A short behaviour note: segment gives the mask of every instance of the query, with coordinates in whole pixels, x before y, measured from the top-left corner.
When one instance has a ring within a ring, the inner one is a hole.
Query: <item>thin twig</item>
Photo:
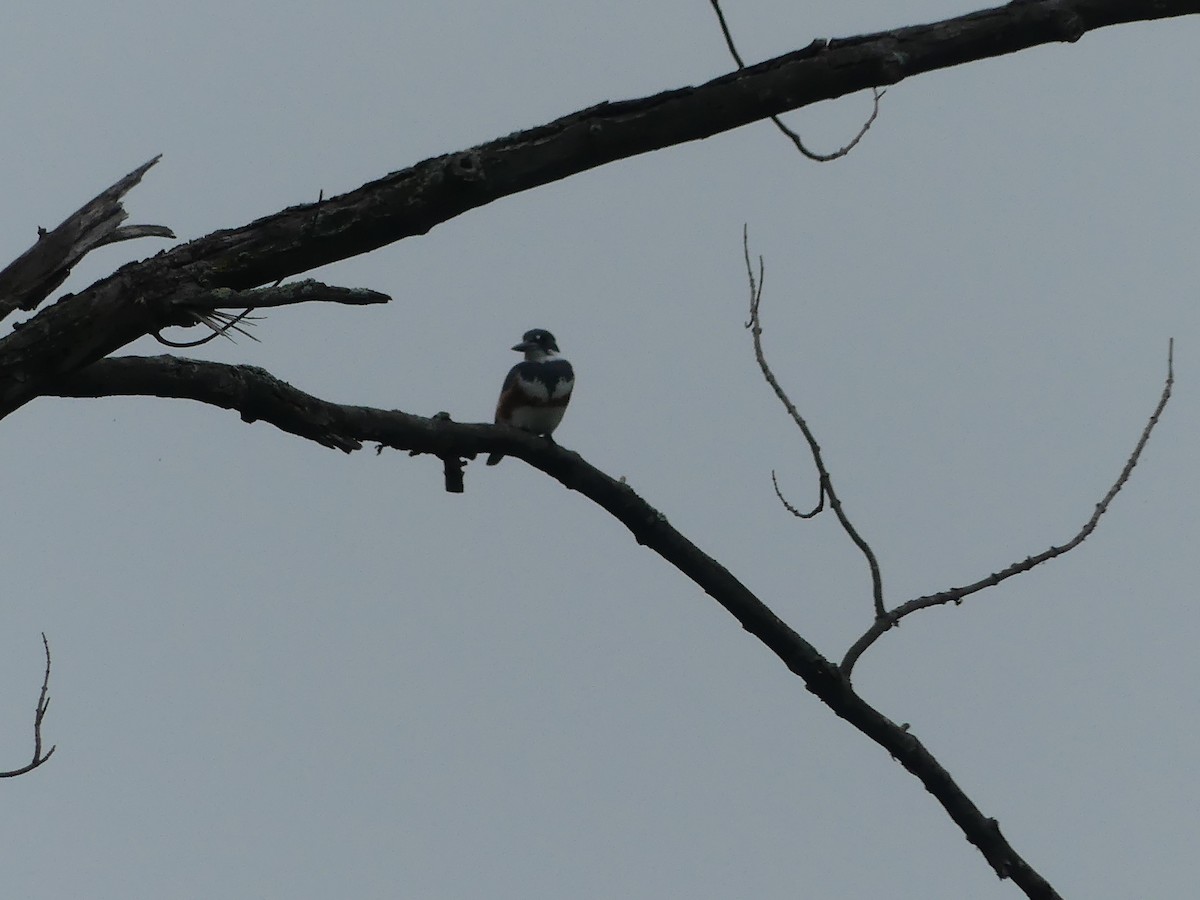
[[[822,486],[819,491],[819,497],[817,505],[807,513],[802,512],[787,500],[783,495],[779,487],[776,473],[773,469],[771,475],[774,489],[777,497],[783,505],[793,516],[803,519],[812,519],[824,509],[825,492]]]
[[[818,162],[826,162],[835,160],[848,154],[862,139],[875,122],[880,110],[880,100],[886,93],[886,89],[872,88],[873,96],[873,109],[870,115],[853,139],[841,148],[829,154],[821,154],[807,148],[803,143],[798,133],[785,124],[778,116],[770,116],[771,120],[784,135],[789,138],[798,151],[808,159]]]
[[[745,63],[737,49],[725,16],[718,0],[709,0],[718,18],[719,24],[728,48],[739,69],[745,68]]]
[[[56,745],[51,746],[43,756],[42,751],[43,742],[41,730],[42,724],[49,705],[48,684],[50,675],[51,659],[47,637],[43,631],[42,637],[46,661],[43,682],[35,710],[34,733],[34,741],[35,745],[32,760],[29,764],[14,770],[0,772],[0,778],[9,778],[25,774],[40,766],[50,759],[56,749]]]
[[[877,619],[885,616],[881,571],[873,550],[849,520],[835,491],[830,474],[823,460],[821,450],[813,433],[775,377],[766,360],[761,338],[760,306],[765,269],[762,257],[758,259],[759,273],[756,279],[748,244],[748,228],[744,226],[743,239],[744,256],[750,289],[750,318],[747,325],[752,334],[755,356],[763,376],[807,441],[815,465],[818,470],[822,500],[827,497],[830,505],[843,529],[867,560],[871,575],[874,610]],[[784,500],[790,511],[802,518],[809,518],[820,511],[820,506],[807,516],[803,516]]]
[[[793,144],[798,151],[808,159],[818,162],[828,162],[845,156],[858,144],[875,122],[880,110],[880,101],[887,91],[876,86],[873,90],[873,111],[854,138],[847,144],[835,152],[828,154],[820,154],[807,148],[800,136],[777,116],[773,115],[769,117],[775,125]],[[747,66],[737,49],[725,16],[718,0],[710,0],[711,5],[716,13],[723,36],[730,52],[739,69],[743,69]]]
[[[1158,402],[1118,477],[1095,508],[1094,512],[1079,531],[1068,541],[1011,565],[971,584],[916,598],[901,605],[876,620],[872,625],[848,650],[841,664],[842,670],[848,677],[858,659],[866,649],[904,617],[918,610],[948,603],[960,604],[965,597],[998,584],[1016,575],[1026,572],[1043,563],[1069,552],[1091,535],[1112,502],[1128,481],[1141,455],[1171,396],[1174,378],[1173,369],[1173,338],[1168,346],[1168,363],[1166,380]]]

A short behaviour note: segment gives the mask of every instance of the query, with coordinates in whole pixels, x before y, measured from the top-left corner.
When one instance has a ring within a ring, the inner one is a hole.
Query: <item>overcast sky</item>
[[[765,342],[776,371],[817,433],[847,509],[880,556],[888,605],[978,578],[1072,536],[1119,473],[1162,389],[1168,337],[1176,337],[1177,392],[1132,479],[1094,535],[1074,553],[963,603],[914,615],[865,655],[854,674],[863,696],[918,735],[1018,849],[1067,898],[1185,897],[1194,891],[1200,799],[1195,773],[1200,705],[1196,577],[1200,355],[1195,18],[1109,29],[1080,40],[915,78],[889,90],[876,126],[848,159],[806,163],[766,124],[626,161],[496,203],[315,277],[392,294],[389,306],[274,309],[249,341],[210,343],[194,355],[257,365],[327,400],[488,421],[515,342],[528,327],[550,328],[578,375],[559,441],[632,486],[826,654],[838,659],[872,617],[867,569],[830,515],[798,523],[774,499],[770,470],[799,505],[816,495],[811,461],[756,369],[747,332],[741,227],[766,259]],[[444,494],[439,462],[393,452],[344,455],[207,406],[155,399],[37,400],[1,422],[4,588],[0,634],[0,767],[27,761],[44,629],[54,650],[49,765],[2,785],[0,892],[11,898],[254,898],[1014,898],[917,781],[831,712],[721,608],[591,503],[516,460],[468,468],[465,495]],[[188,240],[594,104],[699,83],[731,68],[707,1],[606,2],[64,3],[10,8],[0,35],[4,262],[120,175],[160,152],[164,159],[126,201],[133,221],[166,224]],[[728,0],[727,13],[747,59],[757,61],[811,42],[968,12],[966,3]],[[789,116],[817,151],[844,144],[871,109],[863,94]],[[63,288],[72,291],[170,242],[145,240],[94,253]]]

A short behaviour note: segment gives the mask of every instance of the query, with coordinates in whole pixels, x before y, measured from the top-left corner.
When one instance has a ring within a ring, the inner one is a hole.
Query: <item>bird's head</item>
[[[523,352],[528,361],[540,361],[556,355],[559,351],[555,338],[551,333],[543,329],[532,329],[524,333],[521,341],[512,347],[513,351]]]

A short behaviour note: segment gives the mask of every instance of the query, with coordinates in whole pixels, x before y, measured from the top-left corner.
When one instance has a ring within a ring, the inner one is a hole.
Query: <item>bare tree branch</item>
[[[228,288],[219,288],[208,291],[190,300],[188,306],[205,309],[256,308],[279,307],[307,302],[328,302],[347,305],[371,305],[388,303],[391,299],[387,294],[368,289],[333,286],[311,279],[307,279],[276,286],[239,291]]]
[[[841,664],[842,671],[848,678],[860,656],[880,637],[906,616],[919,610],[949,603],[960,604],[965,597],[995,585],[1073,550],[1094,532],[1101,518],[1117,495],[1127,483],[1141,455],[1171,396],[1173,385],[1173,339],[1169,341],[1167,375],[1161,395],[1136,444],[1116,480],[1095,508],[1094,512],[1079,531],[1068,541],[1010,565],[999,571],[970,584],[913,599],[878,617],[868,630],[849,648]]]
[[[170,356],[147,357],[127,356],[101,360],[50,385],[45,394],[64,397],[146,396],[194,400],[222,408],[237,410],[245,422],[265,421],[286,432],[347,453],[361,448],[362,440],[354,436],[351,411],[359,408],[327,403],[300,391],[261,368],[247,365],[236,366]]]
[[[710,0],[710,3],[714,10],[728,49],[735,62],[739,69],[745,68],[745,63],[736,47],[732,34],[721,6],[718,0]]]
[[[889,720],[860,697],[839,669],[785,623],[731,573],[670,525],[665,515],[648,504],[624,481],[611,478],[562,446],[516,429],[484,424],[459,424],[443,413],[429,419],[401,412],[329,403],[290,387],[259,368],[175,359],[176,357],[105,359],[58,381],[53,392],[61,396],[95,396],[133,394],[187,398],[239,410],[246,421],[262,419],[284,430],[348,452],[370,441],[412,453],[464,459],[495,451],[520,458],[568,488],[584,495],[625,525],[638,543],[650,548],[711,596],[767,647],[832,710],[886,750],[934,796],[1001,878],[1011,878],[1031,899],[1054,900],[1059,894],[1006,842],[995,819],[985,816],[909,729]]]
[[[249,289],[417,234],[496,199],[543,185],[620,159],[711,136],[783,112],[930,71],[1057,41],[1074,41],[1090,30],[1127,22],[1199,13],[1200,0],[1025,0],[938,22],[831,41],[818,40],[806,48],[724,75],[705,84],[633,100],[601,104],[466,150],[432,158],[337,197],[288,209],[242,227],[217,232],[121,270],[74,296],[61,299],[0,341],[0,419],[40,393],[43,382],[104,357],[139,337],[192,321],[180,307],[199,294],[216,288]]]
[[[789,127],[776,114],[769,117],[773,123],[792,143],[801,154],[812,161],[821,162],[833,161],[846,155],[858,144],[874,123],[878,115],[880,106],[879,101],[887,91],[873,86],[873,111],[854,138],[840,149],[829,154],[820,154],[810,150],[803,142],[799,134]],[[745,63],[736,46],[719,0],[710,0],[729,51],[739,69],[745,69]]]
[[[933,24],[822,42],[694,87],[585,109],[545,125],[419,163],[338,197],[283,211],[242,227],[218,232],[121,270],[77,295],[61,298],[0,341],[0,419],[37,395],[90,396],[137,394],[184,398],[239,411],[245,422],[262,419],[284,430],[347,453],[368,442],[441,458],[447,481],[478,453],[499,452],[520,458],[596,503],[718,602],[774,653],[833,711],[883,747],[933,794],[1000,877],[1010,877],[1031,898],[1057,898],[1053,888],[1006,842],[995,821],[984,816],[916,737],[863,701],[845,673],[783,622],[727,570],[690,542],[624,483],[605,475],[571,451],[516,429],[329,403],[299,391],[260,369],[176,359],[101,359],[129,342],[169,326],[194,324],[205,303],[222,331],[212,299],[219,290],[244,291],[420,233],[476,207],[613,161],[706,137],[805,105],[900,81],[909,76],[1054,41],[1073,41],[1089,30],[1123,22],[1200,13],[1200,0],[1023,0]],[[746,244],[755,343],[762,357],[757,312],[762,280],[755,281]],[[845,519],[827,473],[818,457],[821,496]],[[882,589],[875,565],[876,613],[882,614]],[[37,723],[45,710],[48,668]],[[816,455],[820,447],[805,433]]]
[[[140,224],[119,227],[110,232],[104,239],[97,241],[94,247],[145,237],[160,237],[172,239],[176,238],[173,230],[166,226]]]
[[[65,280],[76,263],[92,249],[109,243],[149,236],[175,238],[173,232],[164,226],[150,225],[120,226],[128,216],[121,202],[124,195],[141,181],[142,177],[161,157],[155,157],[109,187],[70,216],[52,231],[39,228],[36,244],[0,272],[0,320],[18,309],[32,310]]]
[[[50,674],[51,658],[47,638],[43,631],[42,637],[46,661],[43,682],[35,710],[34,729],[34,752],[30,763],[17,769],[0,772],[0,778],[9,778],[23,775],[37,768],[50,759],[56,749],[56,745],[52,746],[43,755],[42,751],[43,741],[41,730],[43,721],[49,705],[48,686]]]
[[[231,365],[166,355],[154,357],[125,356],[102,359],[83,369],[60,378],[46,387],[46,396],[93,398],[109,396],[146,396],[192,400],[225,409],[237,410],[244,422],[264,421],[283,431],[347,453],[358,450],[365,442],[407,451],[412,455],[431,454],[443,459],[448,491],[462,493],[462,460],[497,451],[523,459],[543,446],[545,439],[503,425],[454,423],[446,411],[427,418],[406,413],[332,403],[301,391],[256,365]]]
[[[819,498],[816,506],[808,512],[802,512],[784,497],[778,483],[776,472],[772,470],[771,474],[773,487],[777,497],[788,512],[797,518],[806,519],[812,519],[824,509],[825,493],[823,483],[819,483]]]
[[[881,570],[876,556],[869,544],[859,533],[850,520],[834,488],[831,476],[824,462],[822,452],[813,432],[781,386],[766,360],[762,342],[760,307],[765,270],[762,257],[758,257],[758,274],[757,279],[751,259],[748,242],[748,228],[743,229],[743,250],[749,285],[750,299],[749,304],[750,316],[747,326],[752,334],[755,357],[764,378],[804,436],[818,472],[821,497],[817,507],[808,514],[802,514],[782,496],[773,471],[772,478],[777,494],[790,513],[801,518],[811,518],[821,510],[824,498],[828,497],[830,505],[843,529],[865,557],[871,574],[874,609],[877,619],[885,615]]]

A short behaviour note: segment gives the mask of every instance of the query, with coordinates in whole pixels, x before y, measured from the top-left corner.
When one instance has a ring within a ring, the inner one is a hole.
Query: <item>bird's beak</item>
[[[526,352],[535,349],[536,345],[531,342],[524,341],[515,345],[511,348],[513,351]]]

